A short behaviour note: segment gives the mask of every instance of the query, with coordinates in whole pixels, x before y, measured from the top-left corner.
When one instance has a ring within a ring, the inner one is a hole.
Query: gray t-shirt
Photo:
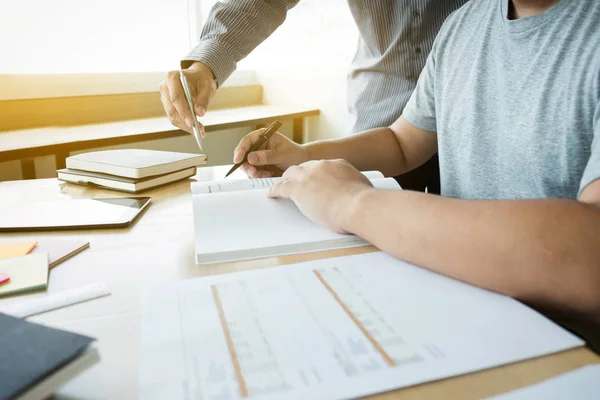
[[[600,177],[600,0],[563,0],[543,14],[516,20],[507,20],[508,0],[472,0],[447,18],[439,33],[418,84],[403,114],[406,119],[418,128],[437,132],[441,177],[441,194],[452,197],[475,199],[576,198],[584,187]]]

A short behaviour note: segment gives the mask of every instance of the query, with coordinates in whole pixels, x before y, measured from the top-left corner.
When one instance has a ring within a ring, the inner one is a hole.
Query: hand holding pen
[[[184,74],[189,86],[193,108],[191,110],[187,101],[181,79],[181,70],[176,70],[168,72],[164,80],[159,86],[162,104],[165,111],[173,125],[192,134],[194,129],[193,112],[199,117],[203,117],[210,102],[215,94],[217,87],[215,79],[211,69],[205,65],[199,62],[194,62],[190,67],[184,70]],[[200,138],[205,138],[205,133],[203,127],[199,122]]]
[[[305,147],[294,142],[284,135],[278,132],[272,132],[265,142],[264,138],[268,128],[258,130],[250,133],[243,138],[235,149],[233,162],[251,178],[264,178],[281,176],[286,169],[293,165],[297,165],[309,160],[308,152]],[[258,142],[261,146],[257,147]]]

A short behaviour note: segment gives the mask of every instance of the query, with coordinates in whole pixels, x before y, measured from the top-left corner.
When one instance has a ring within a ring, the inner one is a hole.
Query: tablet
[[[122,198],[72,199],[64,200],[45,200],[2,205],[0,212],[0,231],[29,231],[52,230],[80,229],[116,228],[129,226],[150,203],[151,197],[124,197]]]

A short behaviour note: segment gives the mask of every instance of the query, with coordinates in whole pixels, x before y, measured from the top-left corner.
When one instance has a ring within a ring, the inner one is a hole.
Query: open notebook
[[[291,200],[283,199],[270,199],[265,196],[266,188],[274,184],[279,178],[231,180],[192,183],[196,263],[203,264],[232,261],[362,246],[369,244],[361,238],[353,235],[335,233],[306,218]],[[397,190],[401,187],[393,178],[384,178],[380,172],[364,172],[375,188]]]

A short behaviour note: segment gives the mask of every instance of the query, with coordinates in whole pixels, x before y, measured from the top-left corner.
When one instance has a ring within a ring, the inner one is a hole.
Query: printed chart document
[[[192,184],[192,192],[198,193],[192,196],[194,223],[196,264],[202,264],[231,261],[353,247],[368,245],[366,241],[354,235],[336,233],[306,218],[290,199],[268,199],[265,194],[266,188],[274,184],[277,178],[269,179],[230,180]],[[375,177],[370,179],[373,186],[379,189],[400,190],[398,183],[392,178]],[[372,174],[383,175],[378,172]]]
[[[488,400],[536,400],[540,399],[549,400],[591,400],[600,398],[600,364],[594,364],[576,369],[560,376],[548,379],[536,384],[489,398]]]
[[[467,373],[581,346],[584,342],[535,311],[511,298],[484,290],[405,263],[383,253],[376,253],[334,258],[254,271],[200,278],[154,286],[145,291],[143,306],[139,396],[143,399],[181,398],[212,399],[324,399],[353,398]]]

